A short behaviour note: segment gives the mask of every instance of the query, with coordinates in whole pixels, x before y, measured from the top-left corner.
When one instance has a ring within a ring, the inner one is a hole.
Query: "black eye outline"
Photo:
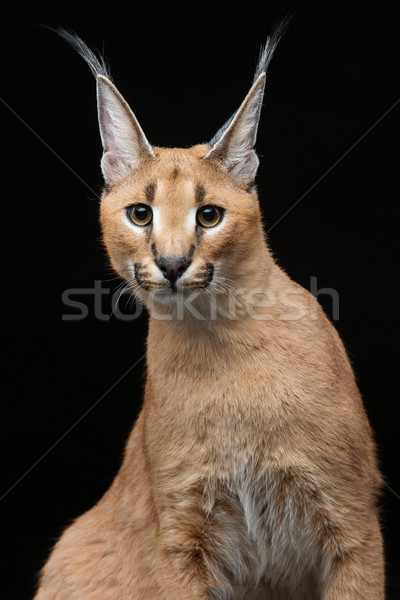
[[[127,208],[127,215],[130,221],[135,225],[140,227],[144,227],[148,225],[152,222],[153,217],[153,213],[152,209],[149,205],[142,203],[138,203],[132,205]],[[138,208],[141,209],[146,209],[147,213],[146,218],[142,219],[137,218],[136,212]]]
[[[223,209],[217,206],[213,205],[203,205],[197,210],[196,215],[196,220],[199,225],[204,228],[212,228],[218,225],[221,221],[223,217],[224,211]],[[216,212],[216,219],[208,221],[206,219],[202,219],[202,215],[204,211],[211,209]]]

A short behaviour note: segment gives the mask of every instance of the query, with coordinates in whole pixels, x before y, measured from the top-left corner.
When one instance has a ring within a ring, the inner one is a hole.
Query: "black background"
[[[399,109],[400,87],[399,78],[400,4],[395,2],[311,3],[299,2],[187,3],[140,4],[97,3],[92,12],[83,5],[64,10],[3,6],[1,43],[2,231],[2,336],[4,348],[2,384],[1,471],[1,598],[19,600],[32,598],[35,578],[53,543],[67,523],[98,501],[118,469],[125,441],[140,406],[143,383],[143,359],[114,385],[143,354],[147,315],[131,321],[94,317],[93,297],[86,297],[90,313],[84,321],[64,321],[61,315],[76,312],[62,304],[62,293],[69,288],[93,288],[95,280],[103,282],[103,314],[110,314],[110,299],[118,284],[110,270],[100,241],[98,202],[102,181],[99,165],[101,150],[96,118],[95,83],[86,65],[65,42],[39,24],[75,30],[91,47],[104,48],[117,86],[131,105],[152,144],[168,146],[187,146],[208,140],[238,106],[249,88],[261,44],[277,19],[298,8],[297,16],[279,47],[270,68],[257,148],[261,159],[258,184],[270,245],[283,268],[297,281],[309,289],[311,277],[317,277],[318,288],[333,287],[340,295],[340,315],[336,325],[350,354],[378,443],[381,463],[387,482],[381,502],[387,552],[390,599],[399,598],[400,481],[398,471],[398,321]],[[331,317],[329,297],[319,298]],[[281,218],[303,194],[301,201]]]

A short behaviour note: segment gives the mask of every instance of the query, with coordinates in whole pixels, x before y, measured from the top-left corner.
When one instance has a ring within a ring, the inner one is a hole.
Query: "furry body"
[[[119,109],[118,127],[126,139],[125,104],[110,82],[100,79],[100,117],[104,144],[103,171],[110,183],[102,198],[101,217],[104,241],[113,265],[150,309],[147,349],[147,375],[143,407],[129,439],[121,468],[109,490],[94,508],[76,520],[61,537],[44,568],[36,600],[189,600],[212,599],[381,600],[384,596],[382,543],[376,504],[381,479],[376,462],[373,437],[344,347],[337,333],[313,297],[294,282],[277,266],[266,244],[255,188],[251,183],[255,168],[251,123],[258,120],[260,75],[239,111],[213,143],[186,149],[148,148],[135,120],[131,121],[133,139],[139,139],[128,174],[115,142],[118,133],[108,131],[118,120],[106,116]],[[188,256],[186,271],[175,284],[187,300],[182,309],[157,265],[159,256]],[[152,228],[139,228],[127,223],[125,212],[133,198],[153,208]],[[197,206],[217,204],[225,216],[216,227],[203,230],[194,222]],[[217,315],[209,313],[212,298],[216,300]],[[228,305],[234,292],[234,319]]]

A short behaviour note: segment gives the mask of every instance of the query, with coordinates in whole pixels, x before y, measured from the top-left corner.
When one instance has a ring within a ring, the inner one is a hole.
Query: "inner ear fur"
[[[145,158],[154,156],[154,152],[133,112],[126,101],[112,82],[103,75],[97,75],[97,94],[99,126],[104,151],[101,162],[101,166],[106,183],[111,184],[127,176],[133,167],[138,166],[139,162]]]

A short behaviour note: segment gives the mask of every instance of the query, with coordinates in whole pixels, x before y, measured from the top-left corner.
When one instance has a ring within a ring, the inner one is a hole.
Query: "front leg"
[[[330,560],[330,566],[326,583],[326,592],[323,600],[383,600],[385,596],[384,589],[384,571],[382,541],[378,520],[374,515],[368,525],[369,532],[367,536],[359,546],[347,552],[337,552],[332,554]]]
[[[214,585],[207,563],[209,550],[208,546],[207,531],[208,526],[207,517],[201,505],[201,490],[197,485],[190,488],[164,492],[157,502],[158,520],[159,524],[157,542],[158,564],[160,568],[161,583],[165,600],[207,600],[210,587]]]

